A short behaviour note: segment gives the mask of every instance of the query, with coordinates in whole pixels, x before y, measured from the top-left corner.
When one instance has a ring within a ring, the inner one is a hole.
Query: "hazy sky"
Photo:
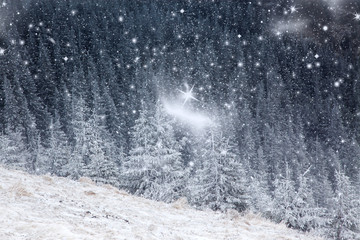
[[[280,6],[279,4],[278,8],[270,23],[270,28],[274,34],[297,34],[301,33],[302,36],[306,36],[321,44],[332,43],[336,45],[337,49],[340,51],[348,49],[357,49],[360,45],[360,0],[290,0]]]

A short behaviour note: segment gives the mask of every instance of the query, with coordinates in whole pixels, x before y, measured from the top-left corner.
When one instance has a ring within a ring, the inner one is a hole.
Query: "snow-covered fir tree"
[[[254,212],[257,212],[267,217],[270,217],[270,213],[272,209],[272,201],[269,189],[267,182],[268,182],[268,178],[266,172],[266,166],[265,159],[263,154],[262,147],[260,147],[257,152],[257,157],[256,155],[257,163],[257,169],[251,172],[250,180],[250,184],[249,184],[251,191],[249,191],[251,203],[251,207]]]
[[[158,102],[155,110],[151,111],[144,107],[135,123],[132,134],[132,147],[130,151],[130,155],[124,164],[123,177],[124,181],[123,186],[133,193],[153,199],[165,201],[169,202],[179,197],[183,187],[184,180],[182,175],[183,171],[183,166],[178,144],[175,140],[171,120],[166,114],[163,109],[162,104]]]
[[[245,173],[244,168],[232,140],[222,135],[220,128],[213,126],[207,130],[205,134],[200,140],[204,143],[199,145],[200,149],[198,149],[197,160],[199,163],[194,165],[198,167],[189,182],[190,200],[191,203],[201,208],[210,208],[214,210],[219,210],[224,211],[227,209],[235,209],[239,211],[243,211],[249,207],[248,185]]]
[[[82,97],[78,98],[73,96],[72,104],[72,108],[71,131],[73,144],[71,154],[68,163],[64,166],[64,170],[65,176],[69,176],[76,179],[83,175],[83,167],[89,163],[88,158],[87,138],[87,134],[92,131],[88,121],[87,120],[87,116],[89,112]]]
[[[277,222],[284,222],[291,227],[295,220],[292,214],[293,204],[295,197],[295,183],[291,180],[290,171],[286,163],[286,169],[285,176],[279,175],[275,181],[274,185],[275,187],[273,201],[272,218]]]
[[[24,139],[21,132],[17,131],[11,131],[6,134],[0,134],[0,164],[8,165],[16,169],[25,170],[29,159],[31,155],[25,144]]]
[[[43,147],[41,142],[38,143],[38,156],[36,164],[36,168],[38,173],[49,173],[54,174],[58,176],[64,176],[63,168],[68,162],[70,158],[71,154],[71,149],[68,143],[68,139],[63,131],[62,132],[59,116],[58,114],[55,114],[55,119],[51,121],[49,129],[50,130],[50,134],[49,138],[45,147]]]
[[[23,90],[20,84],[18,76],[16,76],[11,83],[5,76],[3,85],[4,91],[4,109],[3,113],[4,123],[4,128],[3,130],[13,142],[14,147],[20,147],[19,148],[19,153],[24,152],[20,150],[21,149],[26,149],[29,154],[24,160],[24,158],[16,160],[18,167],[29,171],[34,172],[35,168],[35,156],[31,155],[34,150],[35,152],[37,135],[36,124],[35,120],[28,108],[28,104],[23,92]],[[18,140],[18,146],[17,145]]]
[[[314,202],[312,190],[310,185],[311,183],[307,176],[305,176],[309,173],[310,167],[307,171],[299,176],[299,186],[294,197],[292,204],[292,210],[291,214],[293,218],[289,222],[292,228],[299,229],[303,231],[309,231],[321,227],[325,225],[327,220],[325,217],[325,209],[317,207]]]
[[[88,162],[83,168],[83,174],[89,177],[98,183],[110,184],[114,186],[119,186],[119,177],[120,171],[118,166],[115,160],[117,159],[112,153],[113,146],[107,147],[113,144],[110,137],[101,121],[102,116],[99,116],[94,113],[88,121],[90,128],[85,130],[88,130],[86,143],[87,153],[86,157]],[[109,138],[104,138],[105,135]]]
[[[360,239],[360,201],[356,192],[356,189],[354,189],[349,179],[343,171],[337,170],[335,174],[336,180],[336,186],[334,200],[333,198],[334,203],[328,233],[329,237],[336,240],[355,240]]]
[[[332,204],[333,191],[329,176],[329,167],[326,156],[321,145],[318,140],[313,144],[314,148],[312,156],[312,166],[315,166],[311,169],[313,173],[312,176],[313,180],[317,184],[312,184],[311,188],[314,196],[314,200],[317,206],[320,206],[329,209]]]

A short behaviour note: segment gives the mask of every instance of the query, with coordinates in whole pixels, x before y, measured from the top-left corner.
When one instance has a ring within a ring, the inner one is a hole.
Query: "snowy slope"
[[[0,239],[77,239],[142,239],[146,240],[157,239],[175,240],[186,239],[226,239],[231,240],[244,239],[248,240],[257,239],[300,239],[304,240],[317,238],[303,235],[289,229],[282,225],[277,225],[253,215],[242,217],[234,213],[230,214],[222,214],[209,211],[197,211],[189,207],[182,200],[172,204],[166,204],[135,197],[110,186],[96,186],[89,179],[83,178],[76,182],[69,179],[45,176],[33,176],[19,171],[7,170],[0,166]]]

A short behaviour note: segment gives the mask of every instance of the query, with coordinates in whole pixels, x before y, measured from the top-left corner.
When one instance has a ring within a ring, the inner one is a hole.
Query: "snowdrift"
[[[46,176],[34,176],[23,172],[5,169],[0,166],[0,239],[4,240],[31,239],[37,240],[44,239],[88,239],[142,239],[146,240],[159,239],[171,240],[204,239],[250,240],[255,239],[289,239],[299,239],[303,240],[320,239],[309,235],[305,235],[289,229],[282,225],[275,224],[254,215],[241,216],[235,212],[225,214],[208,211],[197,211],[188,206],[185,200],[180,200],[172,204],[167,204],[148,200],[130,195],[109,185],[97,186],[89,179],[83,177],[78,181],[62,178]]]

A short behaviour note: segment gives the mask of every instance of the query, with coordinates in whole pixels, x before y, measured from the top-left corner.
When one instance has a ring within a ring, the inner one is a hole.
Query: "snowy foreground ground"
[[[209,211],[198,211],[191,208],[183,201],[179,201],[172,204],[165,204],[129,195],[110,186],[97,186],[86,178],[82,178],[78,182],[63,178],[44,176],[34,176],[18,171],[10,171],[0,167],[0,239],[32,239],[36,240],[43,239],[97,239],[142,239],[146,240],[157,239],[173,240],[190,239],[224,239],[233,240],[242,239],[246,240],[259,239],[299,239],[304,240],[317,238],[303,235],[282,225],[277,225],[254,215],[240,216],[234,213],[222,214]]]

